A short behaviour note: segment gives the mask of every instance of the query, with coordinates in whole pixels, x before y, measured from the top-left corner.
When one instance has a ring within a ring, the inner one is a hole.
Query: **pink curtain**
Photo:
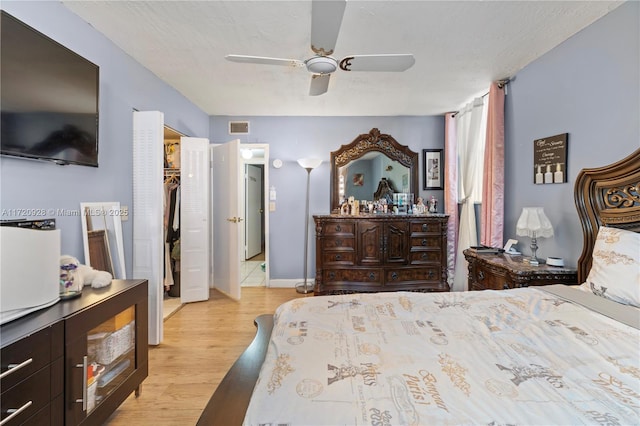
[[[452,287],[455,270],[456,251],[458,238],[458,189],[457,144],[455,120],[455,113],[447,113],[445,116],[445,152],[444,156],[445,160],[444,193],[444,207],[445,213],[449,215],[447,237],[447,259],[448,279],[450,287]]]
[[[490,87],[489,94],[484,162],[483,188],[481,222],[481,244],[493,247],[503,247],[504,209],[504,100],[505,96],[504,89],[504,82],[493,82]]]

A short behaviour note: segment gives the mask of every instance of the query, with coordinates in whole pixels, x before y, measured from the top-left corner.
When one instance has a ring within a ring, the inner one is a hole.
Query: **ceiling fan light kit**
[[[327,56],[318,56],[310,59],[306,61],[306,66],[308,71],[317,74],[330,74],[337,70],[337,62],[334,58]]]
[[[269,65],[283,65],[296,67],[304,64],[312,76],[309,94],[315,96],[327,93],[330,75],[339,68],[344,71],[363,71],[402,72],[413,66],[415,60],[412,54],[351,55],[339,61],[329,55],[333,53],[340,29],[346,5],[346,0],[329,1],[313,0],[312,5],[311,28],[311,49],[316,55],[304,61],[299,60],[242,55],[227,55],[226,59],[233,62]]]

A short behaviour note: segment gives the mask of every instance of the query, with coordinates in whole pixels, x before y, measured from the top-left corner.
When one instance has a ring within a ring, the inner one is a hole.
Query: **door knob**
[[[227,218],[227,222],[228,221],[235,223],[241,222],[243,219],[239,217],[234,217],[230,218]]]

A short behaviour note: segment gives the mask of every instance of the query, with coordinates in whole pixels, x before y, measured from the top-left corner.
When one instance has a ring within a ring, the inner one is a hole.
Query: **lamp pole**
[[[298,162],[300,166],[304,168],[307,172],[306,198],[305,211],[305,220],[304,253],[304,265],[303,269],[304,277],[304,282],[296,285],[296,292],[303,294],[313,293],[313,285],[310,289],[307,285],[308,249],[308,241],[309,209],[310,179],[311,171],[321,164],[322,160],[316,159],[299,159]]]
[[[309,202],[310,180],[310,174],[313,169],[314,168],[306,167],[307,175],[306,195],[305,218],[305,225],[304,248],[304,265],[303,269],[304,273],[304,283],[296,285],[296,292],[303,294],[307,294],[313,292],[313,289],[307,288],[307,279],[308,257],[308,240],[309,208]]]

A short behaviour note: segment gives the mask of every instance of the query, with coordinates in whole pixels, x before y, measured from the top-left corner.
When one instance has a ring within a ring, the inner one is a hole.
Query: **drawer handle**
[[[336,227],[336,231],[339,232],[341,232],[342,229],[340,225],[337,225]]]
[[[0,375],[0,379],[4,378],[30,364],[33,360],[33,358],[30,358],[25,361],[19,364],[8,364],[8,370],[1,374]]]
[[[398,278],[398,274],[397,272],[393,272],[391,275],[391,277],[393,280],[397,280]]]
[[[336,239],[336,246],[341,247],[342,245],[342,240],[340,239]]]
[[[342,258],[343,257],[339,254],[338,253],[335,257],[336,261],[340,261]]]
[[[482,281],[483,279],[484,281],[485,276],[483,271],[479,271],[478,274],[478,280]]]
[[[425,260],[427,259],[427,255],[426,253],[422,253],[421,258],[423,259],[421,260]]]
[[[372,271],[369,275],[369,279],[373,281],[375,279],[375,275]]]
[[[426,246],[427,244],[427,240],[425,239],[423,239],[421,243],[423,245],[421,246]]]
[[[329,273],[329,278],[331,279],[335,279],[336,276],[335,271],[334,273],[333,271]]]
[[[19,415],[24,411],[30,406],[31,406],[33,402],[32,401],[28,401],[21,407],[17,409],[7,409],[6,412],[10,415],[0,422],[0,426],[2,426],[8,423],[15,417]]]
[[[88,378],[88,356],[84,355],[83,358],[83,363],[75,366],[83,369],[82,382],[83,383],[82,388],[82,399],[78,399],[74,402],[78,403],[82,402],[82,410],[86,412],[87,410],[88,388],[87,382]]]
[[[422,231],[427,231],[428,227],[428,225],[426,224],[422,224]]]
[[[429,279],[433,279],[435,276],[435,274],[431,269],[428,273],[428,277]]]

